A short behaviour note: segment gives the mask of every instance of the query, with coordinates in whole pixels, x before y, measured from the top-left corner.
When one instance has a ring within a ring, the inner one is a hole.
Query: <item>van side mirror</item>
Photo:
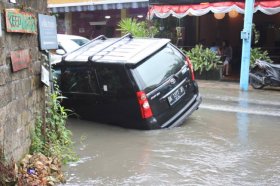
[[[56,52],[56,54],[61,55],[63,55],[67,53],[62,49],[58,49],[54,52]]]

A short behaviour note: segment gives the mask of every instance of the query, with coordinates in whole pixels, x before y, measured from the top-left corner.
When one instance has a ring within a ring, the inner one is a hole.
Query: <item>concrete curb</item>
[[[198,83],[199,87],[215,88],[219,88],[224,89],[224,88],[233,89],[240,89],[239,87],[239,83],[237,82],[221,81],[204,80],[196,80]],[[251,89],[251,87],[248,88]]]

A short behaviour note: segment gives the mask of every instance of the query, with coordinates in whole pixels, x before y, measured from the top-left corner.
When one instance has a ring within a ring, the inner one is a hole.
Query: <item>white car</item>
[[[64,44],[65,41],[69,41],[69,40],[73,41],[80,46],[84,45],[85,44],[90,41],[90,40],[84,37],[73,35],[57,34],[58,42],[60,44],[64,47],[67,47]],[[70,47],[69,49],[71,50]]]
[[[77,49],[81,46],[85,44],[90,41],[90,40],[84,37],[73,35],[57,34],[58,45],[58,49],[53,52],[51,52],[50,58],[51,64],[53,64],[61,62],[62,56],[67,53],[71,52]]]

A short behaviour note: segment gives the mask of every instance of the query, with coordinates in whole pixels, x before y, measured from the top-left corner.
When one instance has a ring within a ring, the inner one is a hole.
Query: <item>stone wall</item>
[[[17,162],[24,154],[28,152],[31,140],[30,139],[30,131],[34,126],[36,118],[39,114],[42,114],[44,90],[40,80],[40,69],[42,57],[41,53],[38,48],[38,35],[34,34],[14,33],[9,33],[5,31],[5,8],[15,8],[19,6],[31,7],[31,12],[36,15],[39,13],[46,13],[47,7],[47,0],[16,0],[17,4],[9,3],[9,0],[0,0],[0,8],[2,28],[2,38],[0,35],[0,147],[4,148],[4,153],[7,158],[13,157]],[[24,49],[29,49],[32,61],[27,69],[25,69],[12,73],[11,56],[9,52]]]

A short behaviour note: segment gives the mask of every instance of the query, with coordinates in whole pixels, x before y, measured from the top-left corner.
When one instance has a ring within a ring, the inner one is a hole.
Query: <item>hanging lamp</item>
[[[232,18],[236,18],[238,16],[238,12],[235,10],[231,10],[229,13],[229,17]]]
[[[225,17],[225,13],[214,13],[215,20],[216,19],[220,20],[223,19]]]

